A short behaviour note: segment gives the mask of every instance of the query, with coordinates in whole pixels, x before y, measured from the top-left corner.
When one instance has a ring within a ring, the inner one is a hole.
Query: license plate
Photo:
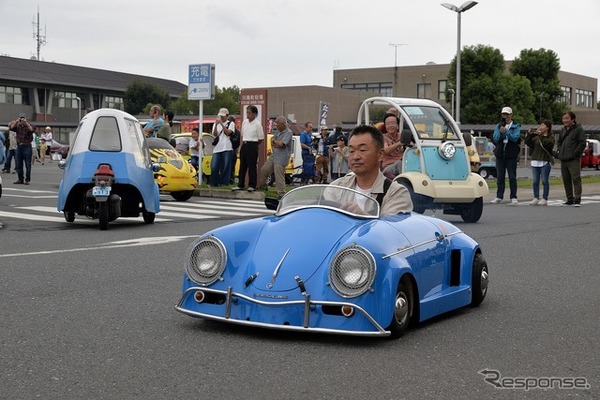
[[[109,186],[103,186],[105,187],[99,186],[94,186],[92,191],[92,195],[95,197],[109,196],[110,195],[111,187]]]

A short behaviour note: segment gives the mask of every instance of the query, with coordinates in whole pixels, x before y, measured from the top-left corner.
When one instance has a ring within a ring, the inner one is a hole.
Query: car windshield
[[[455,140],[459,140],[459,137],[453,128],[453,125],[438,108],[426,106],[403,106],[402,109],[407,114],[419,136],[422,139]]]
[[[276,215],[281,216],[297,210],[309,208],[321,208],[334,210],[358,218],[379,218],[380,207],[376,200],[359,192],[352,189],[338,186],[328,185],[306,185],[290,191],[282,198],[279,204]]]
[[[172,146],[165,140],[161,138],[146,138],[147,142],[150,149],[167,149],[174,150]]]

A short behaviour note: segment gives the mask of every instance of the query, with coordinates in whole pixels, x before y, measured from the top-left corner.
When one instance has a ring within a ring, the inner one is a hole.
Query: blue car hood
[[[222,239],[227,249],[229,259],[226,274],[231,274],[231,279],[243,283],[249,277],[258,273],[252,284],[255,289],[272,291],[285,291],[299,288],[295,279],[296,275],[306,282],[322,267],[327,267],[330,259],[347,237],[357,228],[371,221],[355,219],[334,211],[319,209],[306,209],[293,212],[282,217],[269,217],[258,220],[244,222],[214,231],[214,235]]]

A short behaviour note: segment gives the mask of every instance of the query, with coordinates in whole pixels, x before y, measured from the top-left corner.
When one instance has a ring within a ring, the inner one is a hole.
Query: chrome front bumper
[[[282,301],[275,302],[258,300],[240,293],[233,292],[232,288],[228,287],[227,291],[201,287],[190,287],[183,294],[175,308],[178,311],[190,316],[249,326],[290,331],[309,332],[315,332],[329,334],[360,336],[389,336],[391,332],[385,330],[377,321],[362,308],[353,303],[324,301],[312,301],[310,294],[303,293],[304,300]],[[303,305],[303,326],[283,325],[231,318],[231,305],[240,299],[256,305],[262,305],[272,307],[280,307],[298,305]],[[376,331],[363,331],[310,327],[310,318],[311,308],[318,306],[349,306],[362,315],[372,324]],[[182,306],[187,297],[197,291],[201,291],[205,293],[211,293],[225,296],[225,310],[224,315],[213,315],[187,309]]]

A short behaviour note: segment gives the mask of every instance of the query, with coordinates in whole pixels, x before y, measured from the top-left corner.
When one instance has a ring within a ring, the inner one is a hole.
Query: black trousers
[[[257,173],[258,151],[258,142],[243,142],[240,151],[240,166],[238,180],[238,187],[243,189],[245,186],[245,177],[247,172],[249,178],[248,187],[257,188]]]

